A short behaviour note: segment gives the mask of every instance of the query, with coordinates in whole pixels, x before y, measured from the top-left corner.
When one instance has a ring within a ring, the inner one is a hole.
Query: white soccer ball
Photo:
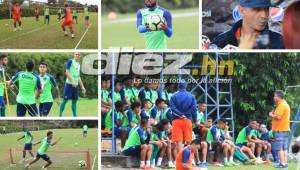
[[[81,168],[85,168],[87,166],[85,161],[84,160],[80,160],[78,163],[79,167]]]
[[[165,22],[165,19],[159,15],[152,15],[148,17],[147,22],[148,23],[150,28],[153,30],[157,31],[161,29],[160,25]]]

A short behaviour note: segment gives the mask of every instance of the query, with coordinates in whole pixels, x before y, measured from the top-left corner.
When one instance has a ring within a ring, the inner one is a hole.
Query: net
[[[53,163],[51,166],[52,169],[62,170],[69,169],[84,169],[89,170],[91,169],[91,165],[90,152],[88,151],[50,151],[46,154],[49,156]],[[27,153],[25,160],[22,160],[22,149],[11,148],[9,151],[9,156],[12,169],[24,169],[24,166],[28,163],[34,159]],[[46,162],[41,159],[39,161],[31,166],[30,165],[30,169],[40,169],[45,163]],[[85,166],[80,167],[79,162],[81,161],[85,162]],[[35,157],[36,155],[36,151],[33,151],[34,155]]]

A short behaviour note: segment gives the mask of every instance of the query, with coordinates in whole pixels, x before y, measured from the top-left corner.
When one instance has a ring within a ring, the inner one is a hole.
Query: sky
[[[100,0],[72,0],[78,2],[82,4],[85,4],[86,3],[90,5],[92,4],[93,5],[97,5],[99,1]],[[32,0],[34,1],[43,2],[47,2],[47,0]]]

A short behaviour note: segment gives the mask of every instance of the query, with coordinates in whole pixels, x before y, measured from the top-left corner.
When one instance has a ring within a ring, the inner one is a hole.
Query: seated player
[[[175,150],[175,145],[172,145],[173,142],[171,141],[169,135],[170,137],[170,130],[171,132],[170,126],[171,126],[169,121],[166,119],[164,119],[160,121],[161,126],[162,124],[163,130],[161,133],[161,141],[162,141],[167,144],[166,153],[168,160],[168,168],[175,168],[175,164],[172,161],[176,159],[176,153],[174,152]],[[161,165],[161,160],[163,159],[164,155],[161,153],[160,153],[157,164],[157,167],[160,167]]]
[[[179,151],[179,152],[176,158],[176,170],[196,170],[199,168],[193,167],[192,163],[194,155],[201,147],[201,141],[198,139],[196,139],[192,141],[191,144],[183,148],[183,150]]]
[[[254,154],[255,148],[255,143],[256,143],[260,142],[251,138],[251,132],[256,126],[256,122],[255,120],[251,120],[249,123],[249,125],[243,128],[239,133],[236,139],[236,146],[238,146],[244,154],[245,154],[249,157],[251,161],[256,160],[256,158]]]
[[[129,125],[130,128],[132,128],[140,124],[141,118],[142,120],[141,111],[141,104],[138,102],[133,102],[131,105],[131,109],[127,110],[126,113],[128,117]]]
[[[132,88],[133,84],[133,78],[131,77],[126,77],[125,79],[124,77],[123,83],[124,85],[120,91],[121,98],[123,102],[124,103],[128,105],[129,107],[131,103],[134,102],[134,92]]]
[[[156,91],[152,89],[152,84],[150,83],[145,83],[143,88],[141,89],[140,90],[138,96],[140,101],[145,101],[143,100],[148,99],[150,100],[152,104],[155,104],[156,99],[158,98],[158,95]]]
[[[231,145],[226,142],[225,141],[226,137],[225,139],[224,133],[222,129],[224,129],[226,125],[226,121],[224,120],[218,120],[217,123],[217,125],[214,125],[208,130],[207,139],[206,139],[209,144],[214,151],[214,165],[217,166],[223,166],[223,165],[218,162],[218,154],[222,152],[223,151],[224,162],[224,166],[227,166],[227,167],[232,166],[236,166],[236,165],[233,161],[234,150],[234,146]],[[229,161],[228,158],[228,151],[229,153]]]
[[[26,154],[27,151],[31,156],[33,158],[34,158],[34,154],[32,152],[32,145],[33,137],[29,130],[28,129],[24,129],[24,135],[17,140],[20,141],[21,139],[25,139],[25,143],[23,151],[22,160],[20,161],[21,163],[25,162]]]
[[[127,156],[131,156],[140,157],[140,167],[141,169],[150,168],[151,164],[150,160],[151,158],[152,152],[152,148],[150,144],[148,144],[150,140],[150,132],[148,128],[149,127],[148,122],[148,120],[142,118],[140,126],[136,126],[131,129],[129,133],[128,138],[123,149],[122,148],[122,153]]]
[[[155,160],[158,155],[158,154],[163,155],[162,157],[159,157],[157,163],[157,167],[160,167],[161,165],[162,159],[164,155],[166,151],[167,145],[167,143],[161,140],[161,132],[163,131],[163,127],[162,125],[158,123],[158,124],[152,126],[151,136],[149,144],[153,145],[152,146],[151,164],[151,168],[156,168]]]
[[[168,108],[164,100],[162,99],[157,99],[155,103],[155,107],[151,109],[150,114],[152,119],[154,119],[154,124],[156,124],[160,122],[160,120],[164,119],[168,119],[171,123],[172,119],[172,112],[170,108]]]
[[[262,145],[262,148],[265,154],[265,162],[263,163],[268,164],[270,163],[269,155],[271,154],[271,144],[269,142],[269,137],[268,130],[266,126],[267,125],[261,124],[260,124],[258,136],[258,138],[264,142]]]
[[[28,163],[25,167],[25,169],[27,169],[33,164],[40,160],[40,158],[41,158],[48,163],[42,167],[42,170],[47,170],[47,166],[48,167],[53,163],[48,155],[46,154],[50,146],[53,146],[57,144],[62,138],[61,136],[57,141],[53,142],[52,141],[53,137],[53,133],[52,131],[48,131],[47,133],[47,137],[46,137],[40,141],[32,145],[36,145],[42,143],[40,147],[37,152],[36,158],[32,161]]]
[[[120,101],[122,100],[121,97],[121,93],[120,95],[121,88],[122,86],[120,81],[116,81],[115,83],[115,87],[113,93],[111,89],[111,92],[109,94],[110,99],[112,100],[112,97],[114,97],[114,102]]]
[[[251,131],[250,135],[252,139],[256,141],[255,145],[255,149],[253,153],[256,153],[256,158],[257,156],[256,162],[257,164],[261,164],[265,162],[262,160],[262,156],[263,146],[265,142],[259,139],[260,134],[259,131],[260,124],[256,122],[255,128]]]
[[[142,112],[141,114],[143,119],[152,119],[148,121],[150,121],[150,124],[154,123],[154,119],[152,118],[151,117],[151,113],[150,113],[155,106],[152,106],[152,104],[150,100],[149,99],[145,99],[142,104]]]

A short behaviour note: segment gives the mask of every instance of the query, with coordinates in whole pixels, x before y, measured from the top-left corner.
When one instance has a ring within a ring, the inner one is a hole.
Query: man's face
[[[268,23],[269,15],[269,8],[249,8],[240,6],[240,12],[243,17],[243,22],[244,22],[252,29],[256,31],[261,31],[265,29]]]
[[[7,66],[8,62],[8,58],[6,57],[2,59],[2,64],[3,66]]]
[[[251,123],[250,121],[250,125],[251,129],[255,129],[257,124],[257,122],[256,121],[252,121]]]
[[[79,52],[75,53],[74,56],[75,60],[79,61],[81,56]]]
[[[49,141],[50,140],[53,138],[53,134],[50,134],[48,137]]]
[[[119,92],[121,89],[121,84],[120,83],[116,83],[115,87],[115,91]]]
[[[282,99],[280,97],[275,94],[274,95],[273,99],[275,103],[277,103]]]
[[[201,112],[205,112],[206,108],[206,104],[201,104],[199,105],[199,109]]]
[[[103,89],[107,89],[107,81],[101,81],[101,88]]]
[[[212,125],[212,119],[208,119],[206,124],[207,124],[208,127],[211,127]]]
[[[152,105],[150,101],[146,101],[144,106],[146,109],[150,109]]]
[[[106,88],[109,89],[111,85],[111,81],[109,80],[107,80],[106,84]]]
[[[39,72],[42,73],[42,74],[47,72],[47,66],[46,65],[42,65],[42,63],[39,67]]]
[[[157,0],[145,0],[145,3],[147,7],[152,8],[150,7],[155,7],[157,2]]]
[[[136,113],[136,114],[141,112],[141,107],[137,107],[134,109],[134,113]]]
[[[126,81],[126,86],[131,87],[133,86],[133,81],[134,80],[130,79]]]
[[[165,102],[162,102],[158,104],[158,106],[160,109],[164,109],[165,107]]]

